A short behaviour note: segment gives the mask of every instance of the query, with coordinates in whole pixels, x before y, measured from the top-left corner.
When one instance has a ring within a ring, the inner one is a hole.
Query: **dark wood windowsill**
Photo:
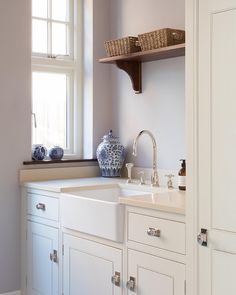
[[[63,159],[61,160],[49,160],[35,161],[37,160],[25,161],[24,160],[23,165],[27,165],[48,164],[66,163],[87,162],[97,162],[97,159]]]

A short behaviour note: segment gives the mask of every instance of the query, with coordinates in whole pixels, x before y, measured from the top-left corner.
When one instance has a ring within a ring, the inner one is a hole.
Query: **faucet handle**
[[[167,185],[168,189],[173,189],[174,188],[173,186],[173,182],[172,178],[176,175],[170,174],[166,175],[164,175],[168,178]]]
[[[139,173],[138,171],[138,175],[140,175],[140,183],[138,184],[143,185],[145,184],[145,172],[144,171],[140,171]]]
[[[135,165],[132,163],[126,163],[126,168],[129,169],[127,168],[131,168]]]
[[[131,173],[132,171],[132,169],[134,165],[133,163],[126,163],[126,167],[128,172],[128,176],[127,183],[131,183],[132,179]]]
[[[156,169],[155,170],[154,168],[153,173],[151,177],[151,186],[154,187],[159,187],[159,180],[158,173]]]

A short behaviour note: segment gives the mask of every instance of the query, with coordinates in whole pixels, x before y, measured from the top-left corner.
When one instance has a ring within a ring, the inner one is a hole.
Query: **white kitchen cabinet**
[[[141,295],[185,295],[185,290],[185,227],[184,216],[176,214],[161,214],[161,212],[132,207],[127,207],[126,211],[127,221],[127,271],[126,276],[128,295],[136,294]]]
[[[59,283],[58,252],[58,229],[54,228],[34,222],[28,221],[27,238],[27,295],[58,295],[59,288],[58,287]]]
[[[128,279],[127,287],[129,290],[128,295],[136,294],[143,295],[185,295],[185,267],[183,264],[175,262],[155,256],[141,252],[128,249],[128,274],[127,281]]]
[[[236,282],[235,278],[236,266],[236,197],[235,175],[236,159],[235,155],[236,145],[236,118],[235,114],[236,104],[236,85],[235,81],[236,69],[236,0],[205,0],[203,1],[192,1],[192,8],[196,17],[192,18],[193,33],[199,34],[194,47],[196,62],[193,66],[195,80],[190,81],[189,85],[194,83],[197,94],[193,95],[196,117],[195,128],[191,128],[195,137],[192,144],[194,153],[190,152],[190,164],[189,169],[194,171],[193,179],[189,181],[191,193],[188,197],[192,205],[187,212],[189,228],[193,225],[188,237],[189,253],[190,253],[188,269],[189,284],[188,289],[188,295],[218,295],[225,294],[236,295]],[[197,245],[197,236],[202,230],[206,230],[206,235],[201,234],[198,241],[202,244]],[[193,165],[197,158],[199,165]]]
[[[63,291],[64,295],[94,295],[92,294],[101,295],[122,295],[122,250],[102,244],[66,234],[64,234],[63,242],[64,246],[63,265]],[[112,281],[112,277],[117,275],[117,286]]]
[[[22,190],[22,271],[21,269],[22,282],[21,295],[56,295],[60,294],[60,284],[59,280],[60,266],[60,256],[59,239],[60,235],[59,228],[59,201],[58,194],[42,190],[34,189]]]
[[[90,235],[80,231],[79,226],[62,223],[64,211],[62,207],[66,199],[62,202],[62,195],[58,192],[40,189],[37,182],[37,189],[32,188],[32,183],[30,188],[23,190],[22,199],[23,218],[22,229],[23,245],[22,249],[25,249],[24,240],[28,249],[24,252],[22,261],[27,260],[27,265],[22,264],[22,295],[106,295],[130,295],[134,294],[145,295],[185,295],[185,219],[184,215],[162,211],[140,208],[133,206],[125,206],[125,234],[121,243]],[[136,278],[134,292],[130,290],[130,277]],[[92,215],[86,220],[89,222]],[[25,240],[25,232],[27,232],[27,237]]]

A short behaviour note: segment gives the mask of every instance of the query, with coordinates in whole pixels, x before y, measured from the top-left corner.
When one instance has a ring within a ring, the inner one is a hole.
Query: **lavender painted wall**
[[[23,160],[29,160],[31,148],[31,0],[0,0],[0,38],[1,42],[0,53],[0,132],[1,138],[0,153],[1,157],[0,174],[0,271],[0,294],[20,289],[20,191],[18,179]],[[88,121],[84,123],[85,132],[89,134],[86,142],[89,156],[93,155],[104,131],[111,126],[111,113],[106,111],[111,109],[110,88],[110,69],[98,63],[98,59],[104,55],[103,48],[103,41],[109,38],[110,31],[109,22],[110,9],[109,0],[84,0],[84,20],[88,21],[85,32],[86,47],[88,51],[87,57],[90,53],[89,62],[83,53],[86,85],[83,95],[87,103]]]
[[[112,103],[111,94],[112,92],[111,83],[110,66],[102,64],[98,62],[98,58],[104,57],[104,48],[103,41],[109,39],[110,31],[110,0],[100,0],[98,1],[93,1],[94,8],[93,27],[94,32],[93,36],[94,40],[93,53],[94,60],[93,69],[94,82],[93,93],[93,149],[94,157],[96,157],[96,151],[97,147],[101,140],[101,138],[109,129],[112,123],[112,114],[110,111],[112,107]]]
[[[93,77],[91,94],[93,99],[88,104],[92,113],[91,133],[92,137],[92,152],[94,153],[102,135],[112,126],[115,132],[120,135],[122,141],[130,151],[132,140],[141,129],[147,128],[155,134],[159,145],[159,168],[178,168],[177,160],[185,154],[184,147],[184,58],[173,59],[143,64],[143,94],[135,95],[132,91],[128,75],[112,66],[98,64],[97,59],[104,56],[103,41],[112,37],[118,37],[152,30],[158,27],[184,27],[184,0],[118,0],[103,0],[97,1],[85,0],[92,10],[93,21],[91,46],[93,45],[93,57],[90,69]],[[18,180],[18,171],[21,167],[22,161],[28,159],[30,154],[31,116],[30,98],[31,54],[30,50],[31,36],[30,30],[31,24],[31,0],[0,0],[0,36],[1,40],[0,55],[0,132],[2,140],[0,147],[1,160],[0,181],[0,293],[10,292],[20,288],[20,196]],[[139,150],[143,157],[137,159],[136,164],[146,167],[151,166],[151,144],[149,138],[143,138]],[[127,160],[134,160],[130,155]],[[112,113],[108,112],[112,109]]]
[[[83,105],[84,109],[84,120],[83,124],[84,136],[84,157],[87,158],[96,157],[96,149],[103,135],[111,125],[112,119],[112,115],[110,111],[112,106],[111,94],[111,82],[110,67],[102,64],[97,61],[104,56],[104,50],[103,41],[109,39],[110,33],[110,0],[101,0],[97,1],[91,0],[84,0],[84,51],[83,55],[84,59],[84,91],[83,95],[84,99]]]
[[[30,31],[31,23],[30,19],[31,11],[31,0],[0,0],[0,67],[0,134],[1,138],[0,151],[1,158],[0,171],[0,294],[3,293],[17,290],[20,286],[20,193],[18,179],[18,171],[21,167],[22,161],[28,158],[30,150],[30,129],[31,119],[30,96],[31,56],[31,35]]]
[[[146,63],[144,62],[142,71],[143,75],[143,93],[138,95],[133,92],[129,78],[123,71],[111,66],[112,76],[113,126],[114,131],[120,136],[120,140],[127,148],[128,152],[127,161],[132,161],[136,165],[144,167],[151,167],[152,155],[151,140],[146,136],[140,139],[138,157],[134,158],[131,154],[132,141],[141,129],[148,129],[155,135],[158,145],[158,167],[164,169],[179,169],[179,159],[185,156],[185,72],[184,57],[177,58]],[[131,35],[135,36],[140,33],[148,32],[162,27],[184,28],[185,13],[184,0],[150,0],[146,1],[140,0],[111,0],[111,38],[114,38]]]

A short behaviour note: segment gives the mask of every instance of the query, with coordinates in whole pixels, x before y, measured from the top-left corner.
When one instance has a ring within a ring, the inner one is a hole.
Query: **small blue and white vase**
[[[125,157],[125,149],[120,143],[117,137],[112,136],[112,130],[110,130],[109,134],[105,135],[104,134],[103,140],[99,145],[96,153],[100,169],[103,177],[120,177],[121,175],[121,169],[124,163]]]
[[[62,159],[64,155],[64,151],[63,148],[59,147],[60,146],[56,146],[52,148],[49,151],[49,157],[53,160],[60,160]]]
[[[46,147],[45,147],[41,144],[34,144],[32,147],[32,159],[37,161],[41,161],[44,160],[47,154],[47,150]]]

